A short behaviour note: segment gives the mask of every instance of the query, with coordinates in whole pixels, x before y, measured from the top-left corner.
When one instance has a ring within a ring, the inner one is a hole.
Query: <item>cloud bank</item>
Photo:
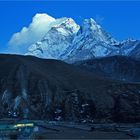
[[[8,49],[9,51],[15,53],[22,54],[26,52],[28,47],[33,43],[36,42],[42,38],[45,34],[51,27],[51,25],[55,20],[56,19],[44,13],[40,14],[39,13],[37,14],[33,17],[32,21],[29,25],[28,27],[23,27],[21,31],[13,34],[9,42],[8,43],[8,47],[9,45]]]

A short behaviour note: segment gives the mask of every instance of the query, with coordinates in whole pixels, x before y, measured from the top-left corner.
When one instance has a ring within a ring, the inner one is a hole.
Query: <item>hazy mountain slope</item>
[[[69,120],[75,121],[76,120],[83,120],[99,122],[104,121],[104,122],[111,121],[130,121],[132,122],[139,121],[140,109],[140,85],[120,82],[116,82],[105,78],[102,78],[95,73],[90,72],[80,69],[76,67],[57,60],[49,60],[41,59],[33,57],[26,56],[0,55],[0,67],[1,65],[0,74],[0,105],[1,103],[0,110],[1,117],[15,116],[34,119]]]
[[[130,57],[122,56],[113,56],[109,57],[105,57],[103,58],[93,59],[87,60],[75,63],[75,64],[79,66],[80,68],[85,69],[92,72],[104,77],[108,77],[112,79],[121,80],[119,81],[134,82],[140,82],[140,61],[134,59]]]
[[[132,49],[132,50],[128,55],[135,58],[139,60],[140,58],[140,41],[136,41],[136,43],[134,44],[136,44],[134,49]]]

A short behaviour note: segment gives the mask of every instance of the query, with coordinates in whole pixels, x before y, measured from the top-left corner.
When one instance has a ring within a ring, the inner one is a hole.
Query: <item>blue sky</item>
[[[37,13],[46,13],[56,18],[62,17],[64,16],[68,17],[72,17],[77,23],[81,24],[82,20],[85,18],[89,18],[91,17],[98,21],[104,28],[107,31],[112,34],[115,38],[120,40],[125,39],[130,37],[138,39],[140,39],[140,2],[136,1],[123,1],[125,2],[119,1],[115,1],[117,2],[111,1],[97,1],[99,2],[91,1],[57,1],[23,1],[0,1],[0,51],[2,51],[8,46],[6,46],[8,42],[13,34],[13,33],[17,32],[21,30],[23,26],[28,26],[31,21],[33,16]]]

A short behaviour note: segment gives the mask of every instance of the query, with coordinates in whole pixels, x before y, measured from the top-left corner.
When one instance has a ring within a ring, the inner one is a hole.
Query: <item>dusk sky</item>
[[[52,1],[45,2],[41,1],[8,1],[0,1],[0,52],[3,52],[7,47],[7,45],[13,34],[20,31],[24,26],[28,26],[31,22],[35,14],[40,13],[46,13],[51,16],[55,18],[66,17],[71,17],[79,24],[81,24],[83,19],[86,18],[92,18],[96,20],[105,30],[113,35],[113,37],[119,40],[130,38],[140,39],[140,2],[121,1],[115,2],[107,1],[109,2],[103,1],[105,2],[85,1]]]

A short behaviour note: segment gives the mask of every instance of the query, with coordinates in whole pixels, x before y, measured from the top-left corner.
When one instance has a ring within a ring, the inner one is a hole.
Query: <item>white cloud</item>
[[[42,13],[43,14],[37,14],[33,17],[32,22],[28,27],[23,27],[21,31],[13,34],[8,44],[10,52],[12,52],[22,54],[20,53],[25,53],[28,47],[33,43],[41,39],[45,34],[51,27],[50,25],[56,20],[52,17],[46,14]]]

